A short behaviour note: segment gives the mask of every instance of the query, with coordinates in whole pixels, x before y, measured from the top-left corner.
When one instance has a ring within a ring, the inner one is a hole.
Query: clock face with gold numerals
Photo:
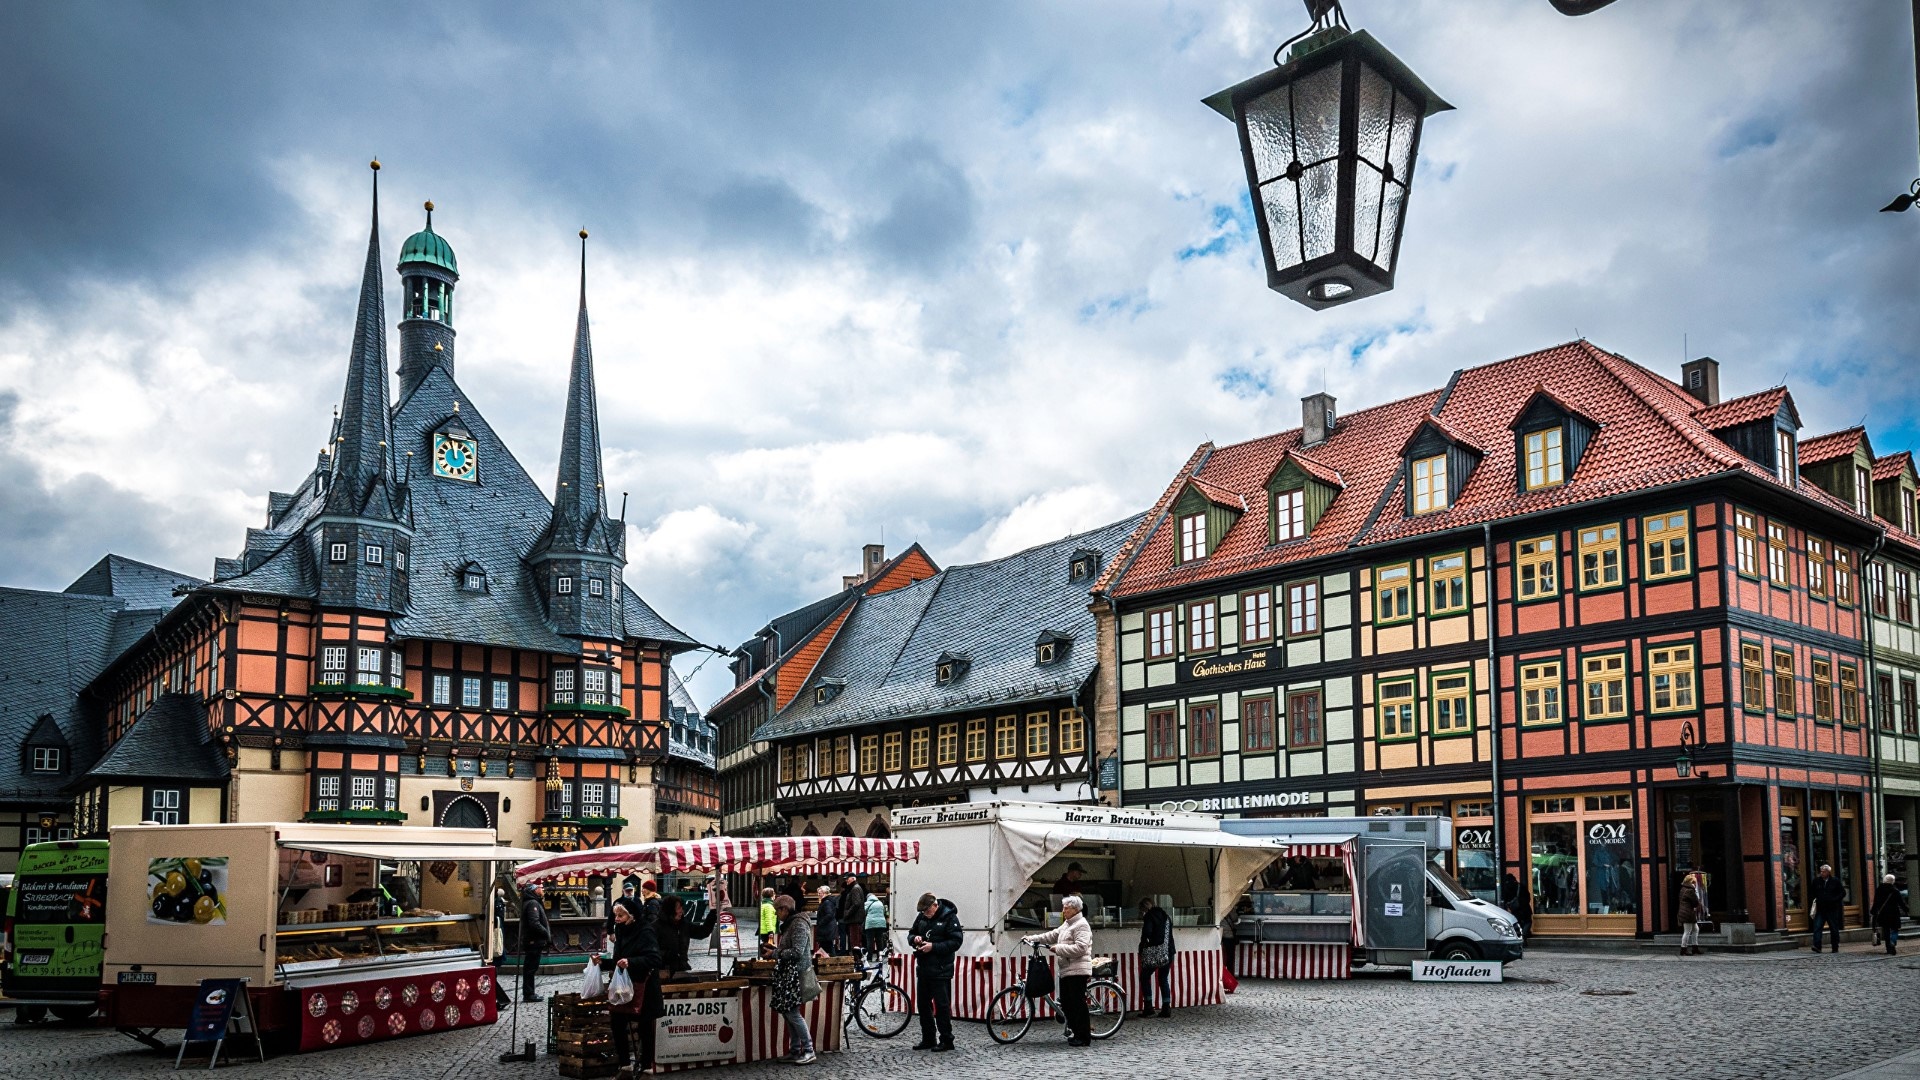
[[[436,476],[468,481],[475,480],[477,457],[474,440],[463,436],[440,433],[434,436],[433,471]]]

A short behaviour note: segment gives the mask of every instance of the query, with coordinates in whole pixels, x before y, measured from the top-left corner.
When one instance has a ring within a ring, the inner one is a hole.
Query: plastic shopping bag
[[[607,991],[607,999],[610,1005],[622,1006],[631,1002],[635,996],[633,984],[625,968],[616,968]]]
[[[582,1001],[599,999],[605,991],[605,982],[599,964],[593,960],[589,960],[583,972],[579,994]]]

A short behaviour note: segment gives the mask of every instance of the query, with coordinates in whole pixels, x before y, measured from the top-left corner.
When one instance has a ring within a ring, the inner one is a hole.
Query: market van
[[[104,839],[34,843],[23,850],[4,911],[4,939],[8,947],[0,966],[0,992],[13,1001],[27,1018],[48,1007],[61,1019],[82,1020],[94,1013],[100,996],[109,846]]]
[[[1227,833],[1281,840],[1317,881],[1290,880],[1276,888],[1251,890],[1245,910],[1235,920],[1235,938],[1243,943],[1285,945],[1358,941],[1351,961],[1384,966],[1407,965],[1418,959],[1520,961],[1525,950],[1519,926],[1508,912],[1474,895],[1431,858],[1433,852],[1450,850],[1452,826],[1448,817],[1384,817],[1227,819],[1220,824]]]

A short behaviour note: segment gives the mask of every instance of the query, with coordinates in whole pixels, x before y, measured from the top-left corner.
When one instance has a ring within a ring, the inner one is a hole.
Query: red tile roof
[[[1898,478],[1903,471],[1910,472],[1914,470],[1911,451],[1903,451],[1898,453],[1878,458],[1873,462],[1872,477],[1873,481],[1880,481]]]
[[[1189,483],[1212,503],[1244,513],[1248,503],[1241,495],[1195,477]]]
[[[1699,408],[1693,418],[1708,430],[1718,430],[1750,423],[1776,415],[1784,403],[1790,403],[1791,399],[1786,387],[1781,386]]]
[[[1856,451],[1865,435],[1864,428],[1857,426],[1828,434],[1805,439],[1800,442],[1798,449],[1799,460],[1802,466],[1813,465],[1851,455]]]
[[[1300,446],[1299,428],[1220,448],[1202,447],[1159,500],[1163,508],[1191,478],[1247,496],[1248,509],[1207,558],[1176,565],[1173,530],[1157,528],[1162,514],[1156,512],[1099,585],[1123,597],[1304,561],[1352,547],[1390,543],[1731,472],[1778,484],[1776,476],[1717,439],[1699,419],[1699,402],[1671,381],[1583,340],[1461,371],[1436,418],[1437,390],[1347,414],[1314,453],[1315,462],[1338,473],[1346,483],[1306,540],[1269,547],[1265,482],[1283,457]],[[1523,491],[1510,424],[1541,387],[1551,387],[1555,401],[1599,426],[1573,473],[1557,488]],[[1484,454],[1451,508],[1415,517],[1406,515],[1399,451],[1421,424],[1437,420],[1440,428]],[[1806,481],[1795,481],[1798,492],[1849,516],[1852,511]]]
[[[1295,463],[1309,476],[1329,486],[1339,489],[1345,487],[1345,480],[1337,470],[1297,450],[1292,450],[1282,455],[1283,462],[1289,460]]]

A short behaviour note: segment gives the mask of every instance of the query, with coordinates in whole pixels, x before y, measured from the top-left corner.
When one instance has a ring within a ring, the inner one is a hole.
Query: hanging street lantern
[[[1423,118],[1452,108],[1368,33],[1350,31],[1336,0],[1305,0],[1314,25],[1275,52],[1275,69],[1210,96],[1205,103],[1236,123],[1270,288],[1317,310],[1392,289]],[[1280,53],[1293,45],[1283,64]]]

